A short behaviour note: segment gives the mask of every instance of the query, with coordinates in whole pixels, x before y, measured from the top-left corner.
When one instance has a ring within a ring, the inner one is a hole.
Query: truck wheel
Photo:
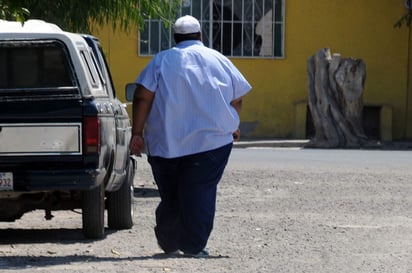
[[[82,205],[82,213],[83,233],[86,238],[95,239],[101,239],[104,235],[104,184],[102,183],[101,185],[91,190],[85,191],[83,192]]]
[[[133,224],[133,206],[132,202],[134,193],[133,186],[134,172],[133,163],[129,161],[129,165],[127,171],[126,178],[123,182],[122,186],[117,191],[108,193],[107,207],[108,213],[108,225],[110,229],[128,229],[132,228]]]

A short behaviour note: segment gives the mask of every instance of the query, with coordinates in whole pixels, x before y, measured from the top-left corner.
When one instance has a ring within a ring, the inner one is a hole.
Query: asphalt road
[[[241,167],[254,169],[274,167],[273,168],[285,167],[293,169],[296,168],[319,169],[339,169],[344,168],[361,170],[370,168],[377,171],[388,170],[399,170],[402,174],[402,170],[407,172],[412,166],[412,151],[404,150],[379,150],[335,149],[314,149],[290,148],[254,147],[252,146],[245,149],[235,149],[232,154],[231,160],[231,164],[236,167]]]

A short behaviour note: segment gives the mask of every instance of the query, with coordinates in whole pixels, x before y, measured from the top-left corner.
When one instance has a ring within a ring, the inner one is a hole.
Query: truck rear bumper
[[[105,170],[87,169],[80,170],[68,170],[26,171],[22,171],[13,173],[13,191],[38,191],[61,190],[87,190],[99,185],[102,182],[106,172]]]

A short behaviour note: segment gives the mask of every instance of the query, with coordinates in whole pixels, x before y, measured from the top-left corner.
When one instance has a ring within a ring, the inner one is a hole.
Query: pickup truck
[[[129,142],[131,135],[130,120],[124,105],[116,96],[109,69],[98,39],[92,36],[66,32],[53,24],[38,20],[29,20],[24,23],[0,20],[0,221],[14,221],[27,212],[40,209],[45,211],[45,218],[49,220],[53,217],[52,211],[81,209],[83,232],[86,238],[103,238],[105,230],[105,212],[107,208],[107,221],[109,229],[130,229],[133,224],[133,183],[135,163],[130,155]]]

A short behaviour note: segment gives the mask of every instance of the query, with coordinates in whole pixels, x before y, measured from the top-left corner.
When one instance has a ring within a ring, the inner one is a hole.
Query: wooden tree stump
[[[329,48],[325,48],[320,50],[307,61],[309,108],[311,113],[315,131],[315,135],[308,144],[309,147],[328,148],[344,147],[351,148],[362,146],[368,142],[362,124],[363,99],[362,98],[366,76],[366,65],[361,59],[341,58],[340,54],[331,54]]]

